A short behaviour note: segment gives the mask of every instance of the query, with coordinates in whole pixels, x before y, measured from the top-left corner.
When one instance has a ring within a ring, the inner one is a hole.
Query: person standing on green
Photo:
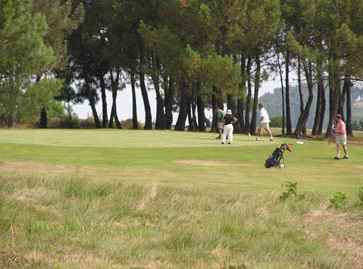
[[[218,137],[217,135],[216,139],[221,139],[222,137],[224,126],[224,119],[225,115],[223,110],[222,107],[219,107],[216,114],[217,127]]]
[[[348,153],[347,140],[347,136],[346,125],[341,114],[337,114],[336,117],[335,125],[333,131],[335,135],[336,145],[336,154],[335,159],[338,160],[340,159],[340,146],[342,146],[344,151],[344,155],[343,159],[349,159]]]

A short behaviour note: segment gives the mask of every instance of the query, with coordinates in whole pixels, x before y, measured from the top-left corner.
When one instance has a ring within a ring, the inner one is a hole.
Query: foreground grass
[[[0,177],[0,268],[177,268],[355,268],[353,256],[348,256],[339,250],[331,250],[326,243],[326,234],[328,227],[321,222],[314,229],[314,223],[306,223],[305,215],[323,202],[318,195],[307,194],[304,200],[292,199],[282,203],[274,193],[264,194],[236,194],[228,193],[221,195],[196,188],[192,190],[162,186],[155,184],[143,186],[109,182],[102,183],[79,178],[49,177]],[[362,226],[358,226],[358,233],[362,232]],[[358,234],[351,234],[353,238]]]

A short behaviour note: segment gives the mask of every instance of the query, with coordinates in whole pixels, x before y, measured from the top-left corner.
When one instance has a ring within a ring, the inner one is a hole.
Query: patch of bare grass
[[[237,166],[242,166],[241,163],[235,162],[222,161],[204,160],[178,160],[174,162],[177,164],[183,165],[200,166],[213,166],[220,167]]]
[[[363,219],[359,216],[349,213],[339,213],[335,211],[325,209],[321,209],[310,212],[304,216],[304,221],[307,226],[307,232],[310,237],[313,237],[323,239],[328,247],[335,252],[342,253],[346,258],[347,262],[353,266],[353,268],[363,268],[363,240],[361,236],[363,233]]]

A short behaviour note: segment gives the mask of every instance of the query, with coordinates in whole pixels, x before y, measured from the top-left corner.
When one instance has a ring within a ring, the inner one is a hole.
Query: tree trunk
[[[336,68],[336,60],[333,58],[330,59],[329,78],[329,88],[330,92],[329,99],[330,106],[329,113],[329,120],[327,129],[326,133],[326,137],[330,136],[332,132],[332,129],[333,125],[338,109],[339,100],[340,84],[339,76],[338,76]]]
[[[316,136],[317,135],[321,136],[322,134],[324,121],[326,106],[325,89],[323,77],[322,62],[318,60],[317,67],[317,78],[318,82],[317,89],[318,92],[317,97],[317,101],[316,110],[313,128],[312,133],[312,135]]]
[[[196,105],[194,101],[190,102],[192,103],[189,103],[188,113],[189,123],[189,131],[196,131],[198,127],[197,125],[196,114]]]
[[[197,98],[198,117],[198,125],[199,131],[203,132],[206,131],[206,121],[205,110],[205,106],[203,100],[203,99],[199,94]]]
[[[48,126],[48,120],[47,111],[46,107],[43,106],[40,112],[39,127],[40,128],[47,128]]]
[[[301,71],[301,59],[299,55],[298,58],[298,75],[298,89],[299,93],[300,107],[300,113],[302,114],[304,111],[304,102],[302,88]]]
[[[212,126],[211,130],[212,132],[216,131],[217,127],[216,113],[218,108],[221,107],[225,106],[224,105],[221,92],[219,91],[217,87],[213,87],[212,102],[212,109],[213,115]]]
[[[180,94],[179,113],[178,119],[175,128],[175,130],[181,131],[185,131],[185,128],[186,120],[188,116],[189,101],[189,97],[187,95],[188,86],[187,85],[185,82],[181,82],[180,85],[181,89],[180,90]]]
[[[199,131],[204,132],[206,129],[206,124],[205,109],[205,105],[203,99],[200,92],[201,90],[201,84],[199,81],[197,84],[197,100],[198,118],[198,127]]]
[[[228,108],[232,110],[232,114],[234,115],[237,114],[237,104],[235,96],[231,95],[228,95],[227,98],[227,104]]]
[[[244,120],[245,116],[244,114],[245,104],[243,99],[241,97],[237,102],[238,109],[237,113],[238,123],[239,127],[238,125],[237,131],[242,132],[245,130],[245,124]]]
[[[101,124],[96,108],[95,101],[93,97],[90,97],[89,100],[89,104],[91,108],[93,116],[94,121],[96,126],[96,128],[101,128]]]
[[[14,118],[15,120],[14,114],[13,112],[9,112],[6,118],[7,127],[10,128],[14,127],[14,122],[15,122]]]
[[[285,85],[286,111],[286,133],[287,135],[291,135],[292,133],[292,125],[291,116],[290,97],[289,77],[290,69],[290,53],[288,49],[286,51],[286,55],[285,74]]]
[[[337,92],[337,103],[338,101],[337,113],[342,115],[344,122],[345,120],[344,109],[347,86],[349,85],[346,85],[346,80],[344,77],[343,89],[340,89],[340,86],[339,89]],[[340,82],[340,79],[339,80]]]
[[[115,122],[117,128],[121,129],[122,127],[120,122],[118,118],[117,111],[117,90],[113,90],[112,93],[112,105],[110,118],[108,127],[111,128],[113,128],[113,123]]]
[[[192,112],[191,108],[191,104],[189,102],[188,107],[188,118],[187,116],[188,120],[188,131],[194,131],[193,123]]]
[[[108,122],[108,115],[106,91],[106,87],[104,78],[103,74],[99,76],[101,90],[102,108],[102,126],[103,128],[107,128]]]
[[[317,84],[317,96],[316,109],[315,114],[313,127],[312,131],[312,135],[314,136],[318,135],[318,127],[321,119],[321,115],[320,112],[322,99],[321,98],[321,83],[323,83],[323,81],[321,77],[321,67],[318,62],[317,67]]]
[[[10,81],[9,89],[7,89],[6,98],[6,102],[2,104],[5,108],[6,121],[8,128],[12,128],[16,125],[18,108],[18,101],[17,97],[19,94],[19,92],[21,85],[20,85],[14,81],[18,79],[13,78],[11,82]],[[1,91],[0,94],[2,94]]]
[[[237,132],[241,132],[245,131],[245,118],[244,113],[245,105],[244,101],[246,89],[246,59],[242,53],[240,62],[241,68],[241,76],[240,93],[237,99],[237,114],[238,122],[236,130]]]
[[[315,117],[312,131],[312,135],[314,136],[323,134],[321,133],[319,133],[319,128],[320,124],[323,120],[322,109],[323,102],[324,88],[324,83],[322,78],[319,78],[319,74],[318,76],[317,95],[317,99]]]
[[[42,106],[41,110],[40,108],[39,121],[39,125],[38,123],[39,128],[47,128],[48,126],[48,121],[47,108],[44,106]],[[36,83],[39,83],[41,81],[42,75],[38,74],[36,76]]]
[[[164,101],[161,95],[160,90],[159,82],[159,78],[153,78],[153,81],[156,94],[156,117],[155,128],[158,129],[165,129],[165,120],[164,105]]]
[[[252,61],[251,57],[248,57],[247,62],[246,72],[247,80],[247,96],[246,101],[245,120],[245,131],[246,133],[250,133],[250,117],[251,105],[252,91],[251,72]]]
[[[165,86],[164,85],[165,91],[165,113],[166,127],[167,129],[171,129],[172,128],[173,120],[173,114],[172,112],[174,96],[174,83],[171,77],[167,78],[164,78],[164,82]]]
[[[212,117],[211,132],[215,132],[217,128],[216,111],[217,113],[217,104],[215,95],[215,91],[213,88],[212,99],[211,97],[212,101],[211,99],[212,107]]]
[[[238,108],[236,97],[232,95],[228,95],[227,98],[227,100],[228,108],[232,110],[232,114],[237,117],[238,116],[237,114],[239,113]],[[239,122],[238,124],[234,124],[235,127],[234,130],[236,133],[241,132]]]
[[[304,102],[302,88],[301,71],[301,59],[299,55],[298,58],[298,90],[299,94],[300,108],[300,115],[304,113]],[[306,134],[306,129],[305,127],[302,131],[305,136]]]
[[[303,112],[300,116],[295,130],[295,136],[297,137],[301,137],[299,136],[304,135],[304,131],[306,128],[306,124],[309,117],[310,111],[311,106],[313,101],[313,84],[312,69],[312,65],[310,61],[308,64],[304,62],[304,68],[308,89],[309,93],[308,100],[305,107]]]
[[[140,82],[140,86],[143,100],[144,104],[145,114],[145,125],[144,129],[149,130],[153,129],[152,128],[152,116],[151,111],[150,104],[146,87],[145,82],[145,75],[141,70],[139,76]]]
[[[96,105],[97,93],[92,91],[90,85],[91,84],[90,80],[88,76],[86,76],[84,77],[85,81],[85,91],[86,89],[85,96],[86,94],[88,101],[89,99],[89,105],[90,105],[93,116],[94,121],[96,126],[96,128],[101,128],[101,122],[97,112]]]
[[[253,107],[251,124],[250,133],[254,134],[256,133],[256,129],[257,111],[257,107],[259,99],[259,90],[260,84],[261,68],[261,64],[259,56],[256,56],[256,73],[254,83],[254,94]]]
[[[326,110],[326,102],[325,89],[323,80],[322,79],[320,86],[321,95],[320,116],[320,120],[318,128],[318,135],[322,135],[323,133],[324,122],[325,118]]]
[[[160,66],[159,61],[156,55],[154,54],[152,58],[152,79],[154,86],[154,87],[156,94],[156,115],[155,128],[158,129],[165,129],[165,120],[164,105],[164,101],[160,91]]]
[[[192,105],[192,112],[193,120],[194,128],[195,130],[199,129],[198,127],[197,114],[196,116],[197,107],[196,98],[197,100],[196,96],[194,102],[193,100],[191,107]]]
[[[352,84],[351,80],[351,76],[346,74],[344,82],[344,86],[346,89],[346,120],[347,134],[352,137],[353,136],[352,121],[352,110],[351,91]]]
[[[285,101],[284,86],[282,70],[282,68],[280,60],[279,52],[277,52],[277,57],[279,73],[281,86],[281,95],[282,101],[281,105],[282,109],[282,131],[281,129],[282,135],[285,135]]]
[[[121,128],[121,124],[118,118],[117,111],[117,97],[119,84],[120,76],[120,71],[117,71],[116,78],[113,77],[113,73],[110,74],[111,80],[112,100],[112,105],[110,119],[108,128],[113,128],[113,123],[115,120],[116,126],[117,128]]]
[[[166,127],[165,120],[164,105],[164,101],[161,95],[159,86],[158,88],[157,86],[156,93],[156,102],[157,100],[156,109],[156,117],[155,128],[158,129],[165,129]]]
[[[136,85],[135,72],[133,71],[131,71],[130,76],[131,80],[132,98],[132,105],[133,123],[133,129],[138,129],[139,125],[138,127],[137,107],[136,94]]]

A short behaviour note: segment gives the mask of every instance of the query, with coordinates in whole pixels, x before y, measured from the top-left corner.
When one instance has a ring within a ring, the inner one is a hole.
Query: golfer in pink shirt
[[[336,155],[335,159],[338,160],[340,159],[340,145],[342,145],[344,151],[344,155],[343,159],[348,159],[347,138],[346,127],[345,123],[342,119],[342,115],[338,114],[337,113],[336,119],[335,128],[334,128],[336,144]]]

